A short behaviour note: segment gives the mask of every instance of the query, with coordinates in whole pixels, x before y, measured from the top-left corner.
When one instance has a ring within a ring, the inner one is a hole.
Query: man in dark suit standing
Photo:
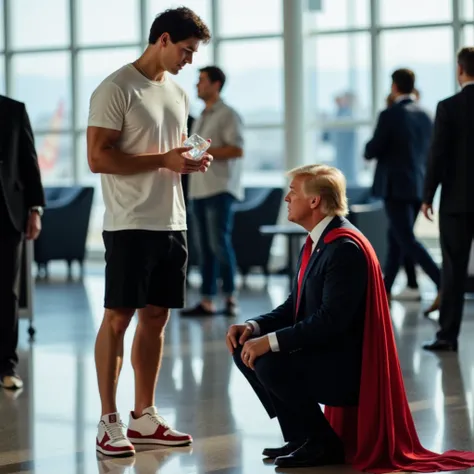
[[[0,115],[2,135],[0,139],[0,308],[0,386],[10,389],[19,389],[24,385],[16,370],[18,359],[17,351],[18,337],[18,307],[20,287],[20,270],[23,238],[36,239],[40,233],[42,209],[45,204],[44,195],[30,121],[24,104],[0,95]]]
[[[300,272],[286,301],[271,312],[241,325],[234,325],[229,328],[226,342],[236,364],[253,388],[270,416],[277,417],[287,444],[280,448],[266,448],[262,454],[275,459],[278,467],[299,467],[344,463],[344,450],[341,441],[329,424],[318,404],[338,406],[356,406],[358,402],[367,279],[367,264],[364,254],[354,241],[346,237],[328,244],[323,240],[329,232],[337,228],[354,228],[344,217],[348,211],[344,177],[338,169],[323,165],[309,165],[289,172],[292,179],[289,192],[285,199],[288,204],[288,219],[304,227],[309,232],[300,261]]]
[[[383,199],[389,223],[388,244],[388,253],[384,268],[384,281],[387,294],[390,299],[392,287],[405,254],[422,268],[439,290],[440,280],[440,271],[430,255],[414,234],[414,226],[421,204],[427,157],[432,133],[432,123],[427,113],[420,108],[413,95],[416,75],[409,69],[398,69],[392,75],[392,94],[395,104],[381,112],[373,137],[366,145],[365,159],[378,159],[373,186],[373,194]],[[435,301],[430,311],[439,303]]]
[[[462,90],[453,96],[442,101],[438,104],[435,121],[434,135],[426,175],[422,211],[427,218],[432,220],[433,202],[438,185],[442,186],[440,199],[439,220],[440,243],[442,252],[442,293],[439,318],[440,329],[435,340],[424,345],[425,349],[435,351],[456,351],[463,311],[465,285],[471,244],[474,237],[474,160],[473,156],[474,140],[474,47],[468,47],[461,50],[458,54],[457,76]]]

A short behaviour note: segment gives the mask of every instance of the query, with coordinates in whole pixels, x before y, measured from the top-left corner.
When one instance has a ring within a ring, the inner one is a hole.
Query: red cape
[[[347,237],[356,242],[365,254],[368,265],[368,275],[367,296],[359,403],[358,407],[325,407],[325,415],[333,428],[343,441],[347,460],[356,470],[377,473],[403,471],[426,472],[460,470],[474,466],[474,452],[450,451],[440,454],[426,450],[419,441],[409,407],[404,386],[381,269],[375,252],[368,240],[360,232],[342,227],[329,232],[323,240],[327,243],[342,237]]]

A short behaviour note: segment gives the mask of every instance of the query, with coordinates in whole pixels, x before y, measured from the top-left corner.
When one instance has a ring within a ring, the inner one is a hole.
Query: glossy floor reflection
[[[252,391],[232,364],[224,343],[224,336],[230,320],[222,316],[200,319],[181,319],[177,313],[173,315],[168,328],[165,351],[156,402],[163,416],[179,429],[192,433],[196,441],[192,448],[166,449],[142,448],[133,459],[117,460],[98,458],[95,451],[96,426],[100,415],[93,355],[95,336],[102,317],[103,280],[100,272],[89,271],[83,282],[66,282],[60,274],[50,283],[37,283],[35,298],[35,325],[37,332],[35,343],[28,343],[26,320],[21,323],[21,374],[25,380],[25,389],[15,398],[11,392],[0,392],[0,474],[26,473],[45,474],[126,474],[167,474],[176,473],[255,474],[276,472],[273,465],[264,463],[260,454],[263,447],[280,445],[281,439],[277,422],[268,420]],[[435,294],[427,281],[422,303],[393,303],[393,321],[409,399],[422,443],[429,449],[441,451],[451,448],[474,449],[473,421],[474,353],[474,305],[468,301],[459,354],[437,356],[420,350],[421,341],[432,337],[436,326],[434,322],[424,319],[420,310]],[[266,289],[260,277],[255,277],[241,293],[242,321],[282,302],[288,290],[285,278],[274,277]],[[132,325],[126,337],[126,358],[119,387],[118,404],[125,422],[133,405],[133,375],[129,360],[133,329]],[[354,471],[337,467],[331,468],[289,470],[284,472],[338,473]],[[198,298],[197,290],[190,290],[190,304]]]

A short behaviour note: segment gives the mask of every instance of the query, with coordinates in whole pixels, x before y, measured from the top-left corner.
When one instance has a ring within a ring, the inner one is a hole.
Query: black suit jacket
[[[45,200],[30,121],[24,104],[0,95],[0,199],[13,226],[19,233],[25,230],[28,214],[31,207],[45,205]]]
[[[296,320],[294,320],[297,290],[297,277],[295,277],[291,293],[283,304],[269,313],[254,319],[260,326],[261,334],[275,332],[281,352],[302,351],[309,356],[308,369],[324,384],[323,397],[319,402],[329,405],[349,405],[357,403],[360,384],[362,341],[366,301],[367,263],[362,250],[351,240],[346,238],[340,239],[328,244],[324,244],[324,236],[331,230],[338,227],[355,228],[344,218],[335,217],[324,231],[312,254],[302,283],[301,300]]]
[[[410,99],[405,99],[381,112],[373,137],[366,145],[365,154],[365,159],[377,159],[377,165],[374,178],[373,189],[373,195],[385,199],[422,201],[423,188],[428,154],[432,133],[432,122],[428,114]]]
[[[442,185],[440,205],[440,212],[451,213],[474,212],[474,85],[468,85],[457,94],[440,102],[437,108],[432,146],[430,151],[425,183],[423,201],[431,205],[438,185]]]

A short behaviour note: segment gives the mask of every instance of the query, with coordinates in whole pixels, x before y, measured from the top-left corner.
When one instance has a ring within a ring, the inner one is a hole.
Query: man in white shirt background
[[[218,291],[217,282],[220,275],[222,282],[222,288],[225,298],[225,306],[224,313],[229,316],[235,316],[237,312],[237,303],[235,297],[236,258],[232,245],[233,213],[233,202],[244,199],[244,192],[241,181],[243,165],[243,132],[241,119],[237,112],[222,100],[221,92],[226,80],[224,72],[216,66],[201,68],[197,88],[199,98],[205,102],[205,108],[201,115],[193,124],[192,133],[196,133],[205,138],[211,138],[212,144],[209,150],[214,159],[211,169],[205,174],[195,174],[190,176],[189,197],[192,201],[192,210],[195,220],[200,247],[202,284],[201,289],[201,301],[195,306],[182,311],[182,316],[200,316],[217,314],[214,299]]]
[[[173,80],[168,73],[175,75],[191,61],[201,42],[207,43],[211,37],[208,28],[194,12],[184,7],[166,11],[155,18],[150,30],[148,47],[133,64],[127,64],[107,77],[92,94],[87,135],[89,165],[92,172],[101,174],[102,190],[105,203],[104,232],[106,269],[105,284],[105,315],[97,336],[95,354],[102,413],[97,436],[97,451],[110,456],[126,456],[135,454],[134,444],[161,444],[172,446],[189,444],[193,440],[190,435],[173,430],[158,413],[154,405],[156,384],[162,355],[164,330],[171,308],[180,308],[184,306],[187,256],[186,214],[180,173],[206,172],[212,158],[208,153],[199,161],[185,158],[182,153],[190,149],[181,145],[187,134],[188,96]],[[126,437],[116,403],[116,392],[123,356],[123,335],[137,309],[138,321],[132,349],[132,363],[135,375],[135,407],[131,413]]]

